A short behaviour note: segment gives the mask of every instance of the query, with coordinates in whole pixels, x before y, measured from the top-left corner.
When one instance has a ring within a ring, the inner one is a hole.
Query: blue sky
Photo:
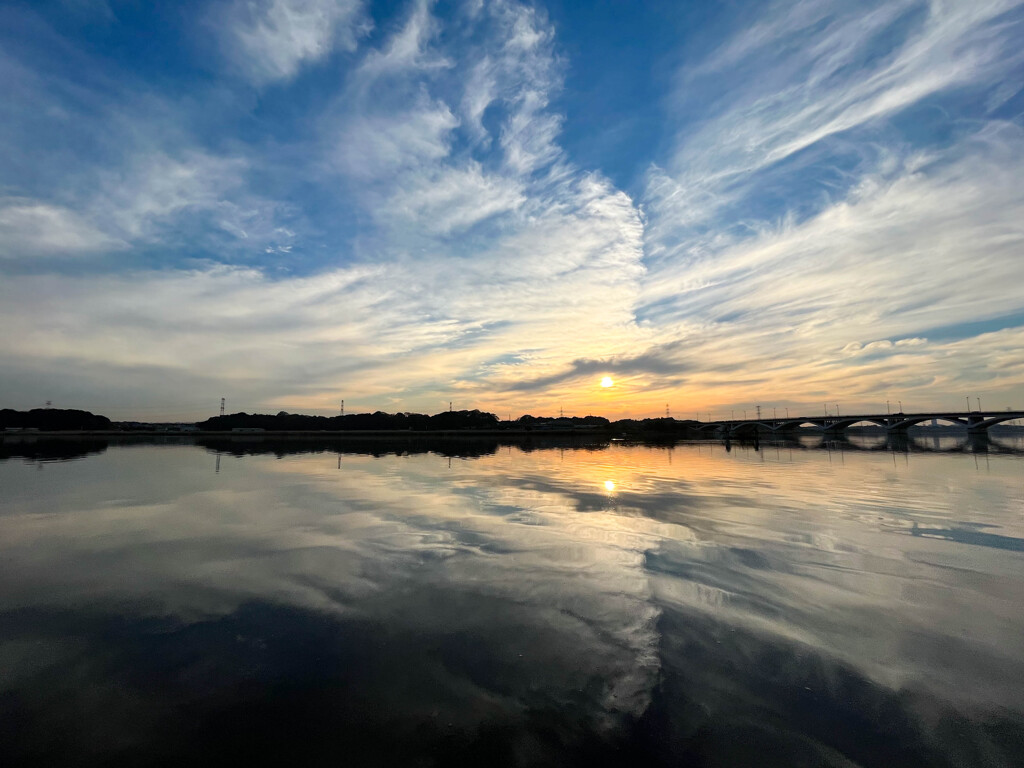
[[[0,401],[7,407],[78,406],[117,417],[190,418],[209,415],[226,396],[231,410],[335,412],[342,397],[350,410],[438,411],[450,402],[502,413],[593,412],[616,416],[719,414],[755,406],[879,410],[888,399],[914,408],[953,407],[979,395],[986,407],[1024,407],[1024,63],[1024,7],[1017,0],[846,2],[393,2],[282,0],[165,3],[67,0],[0,5],[0,324]]]

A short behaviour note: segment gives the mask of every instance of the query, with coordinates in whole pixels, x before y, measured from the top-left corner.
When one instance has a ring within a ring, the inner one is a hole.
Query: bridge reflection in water
[[[789,433],[812,432],[839,434],[856,425],[882,427],[890,435],[906,435],[909,428],[929,421],[954,426],[965,427],[969,434],[986,434],[990,427],[1009,421],[1024,418],[1024,411],[972,411],[968,412],[930,412],[922,413],[868,414],[841,416],[794,417],[781,419],[775,418],[711,421],[697,425],[696,430],[712,434],[727,434],[732,436],[773,435]]]

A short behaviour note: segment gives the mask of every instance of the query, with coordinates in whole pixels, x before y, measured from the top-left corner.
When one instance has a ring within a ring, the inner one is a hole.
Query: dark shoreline
[[[704,433],[687,429],[671,432],[645,431],[625,431],[617,429],[581,428],[528,429],[412,430],[200,430],[37,430],[0,431],[0,439],[14,438],[67,437],[219,437],[356,438],[361,439],[369,437],[392,438],[421,437],[462,439],[478,437],[485,438],[521,438],[551,436],[593,437],[606,439],[619,438],[642,441],[722,442],[727,439],[718,433]],[[906,434],[912,437],[947,437],[968,436],[966,429],[927,427],[907,430]],[[798,429],[780,435],[760,434],[758,439],[765,441],[827,436],[823,431],[812,429]],[[844,433],[852,436],[869,437],[887,437],[885,430],[866,428],[847,428]],[[1024,436],[1024,427],[997,427],[990,428],[989,433],[996,436]],[[752,440],[752,436],[734,437],[731,441]]]

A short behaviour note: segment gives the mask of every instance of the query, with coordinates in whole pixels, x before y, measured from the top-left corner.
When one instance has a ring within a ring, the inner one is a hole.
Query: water
[[[951,437],[894,449],[865,439],[858,446],[677,444],[674,448],[616,443],[532,449],[489,443],[252,441],[163,444],[5,442],[0,448],[0,758],[4,765],[170,765],[236,762],[311,765],[1017,766],[1024,761],[1024,445],[1011,438],[961,452]]]

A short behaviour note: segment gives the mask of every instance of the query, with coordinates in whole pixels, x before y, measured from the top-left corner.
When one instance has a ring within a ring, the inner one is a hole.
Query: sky
[[[634,417],[722,418],[755,410],[862,413],[974,407],[1024,409],[1024,18],[1024,0],[592,2],[285,0],[153,3],[136,0],[3,0],[0,11],[0,408],[78,407],[118,419],[189,420],[215,415],[224,396],[228,412],[300,412],[417,411],[480,408],[507,418],[526,413]]]

